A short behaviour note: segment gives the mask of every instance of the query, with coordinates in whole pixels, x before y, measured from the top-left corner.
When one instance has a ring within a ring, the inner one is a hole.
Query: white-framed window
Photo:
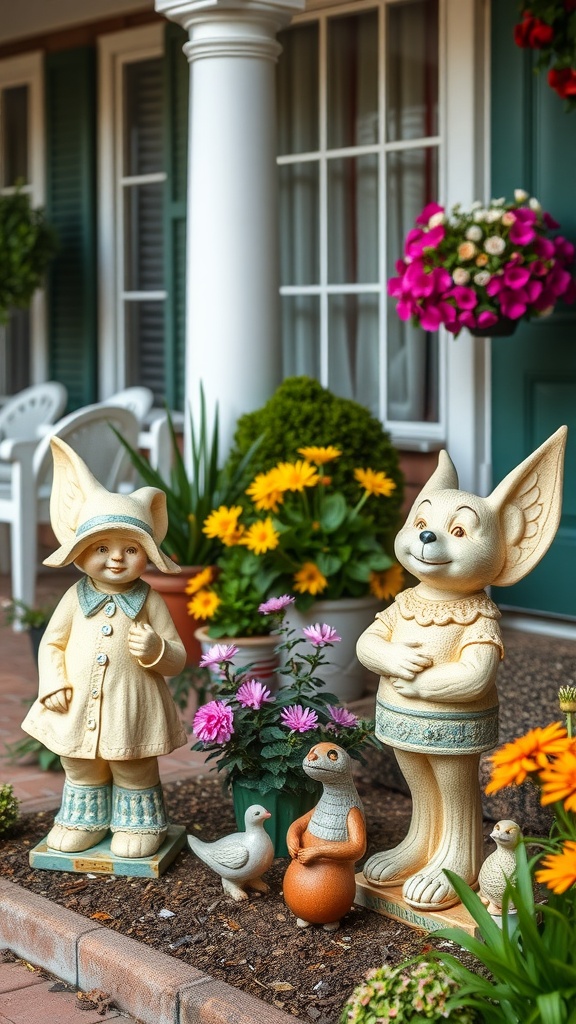
[[[45,178],[43,68],[42,53],[31,53],[0,61],[0,195],[12,192],[17,185],[28,194],[33,207],[43,206],[45,197]],[[46,379],[47,368],[45,304],[44,292],[37,291],[29,309],[13,311],[8,325],[1,331],[0,358],[0,395],[12,394],[31,384]]]
[[[337,393],[365,403],[396,436],[438,439],[445,435],[446,419],[443,355],[445,339],[399,320],[386,284],[402,251],[404,238],[424,204],[445,194],[444,44],[445,0],[358,0],[322,4],[318,0],[279,37],[283,50],[278,65],[281,292],[284,375],[307,372]]]
[[[163,193],[165,182],[162,112],[163,108],[163,25],[159,24],[101,37],[99,42],[99,256],[100,392],[105,396],[124,386],[142,384],[152,388],[160,405],[164,397],[164,317],[167,294],[163,274]]]

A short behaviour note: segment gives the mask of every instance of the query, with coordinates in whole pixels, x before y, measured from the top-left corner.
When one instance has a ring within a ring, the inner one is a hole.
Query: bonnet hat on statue
[[[43,562],[46,566],[59,567],[70,564],[101,535],[115,531],[129,532],[141,545],[151,562],[164,573],[176,574],[181,571],[179,566],[159,549],[167,531],[168,521],[165,492],[155,487],[143,487],[129,494],[111,493],[96,479],[77,453],[60,438],[54,437],[51,442],[54,465],[54,476],[50,504],[51,525],[61,546]]]

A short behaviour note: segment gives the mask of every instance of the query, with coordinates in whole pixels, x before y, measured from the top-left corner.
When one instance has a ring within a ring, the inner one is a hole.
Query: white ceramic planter
[[[241,671],[246,668],[246,677],[254,677],[274,693],[278,687],[278,681],[276,673],[279,661],[275,648],[277,641],[277,637],[273,635],[266,635],[251,637],[225,637],[214,639],[209,636],[206,627],[200,627],[195,632],[196,639],[200,641],[203,655],[215,644],[234,645],[238,648],[238,652],[234,657],[233,662],[234,668]],[[212,673],[217,680],[217,670]]]
[[[360,663],[356,656],[356,644],[360,635],[372,622],[376,613],[383,608],[383,602],[371,596],[363,598],[345,598],[337,600],[327,600],[315,602],[306,614],[300,613],[291,605],[286,611],[286,621],[293,628],[300,629],[311,624],[325,623],[335,628],[343,640],[324,649],[328,664],[322,667],[317,673],[324,681],[327,690],[333,693],[342,701],[347,702],[359,699],[363,694],[371,675]],[[310,643],[300,645],[297,649],[305,653],[311,653],[314,648]],[[288,685],[288,678],[280,674],[280,687]]]

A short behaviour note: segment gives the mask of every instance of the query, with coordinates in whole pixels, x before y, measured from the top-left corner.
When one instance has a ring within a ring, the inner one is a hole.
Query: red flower
[[[514,38],[515,42],[519,47],[526,48],[535,48],[539,49],[550,45],[554,37],[554,32],[553,27],[540,19],[533,17],[525,11],[522,22],[514,26]]]
[[[551,68],[548,73],[548,83],[558,94],[561,98],[565,99],[572,96],[576,96],[576,69],[572,68],[565,68],[561,69]]]

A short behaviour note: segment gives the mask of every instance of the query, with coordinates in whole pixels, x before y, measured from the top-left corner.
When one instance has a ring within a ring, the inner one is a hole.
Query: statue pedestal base
[[[184,827],[170,825],[165,841],[153,856],[140,858],[122,858],[114,856],[110,850],[111,834],[98,844],[85,851],[78,853],[68,853],[48,849],[45,838],[30,852],[29,861],[31,867],[41,870],[54,870],[72,872],[157,878],[161,876],[186,844],[186,831]]]
[[[401,887],[376,887],[369,884],[360,871],[356,876],[356,892],[355,903],[382,915],[398,920],[412,928],[426,932],[433,932],[445,927],[460,927],[469,934],[478,936],[476,923],[462,904],[457,904],[453,907],[443,911],[426,911],[418,910],[406,903],[401,894]]]

